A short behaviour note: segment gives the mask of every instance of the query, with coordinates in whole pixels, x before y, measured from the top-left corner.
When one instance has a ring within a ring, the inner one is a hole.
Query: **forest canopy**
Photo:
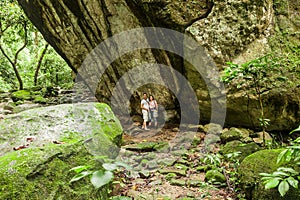
[[[66,63],[44,39],[40,33],[27,18],[17,1],[11,0],[2,0],[0,3],[0,91],[7,91],[17,89],[30,88],[34,86],[38,86],[42,87],[53,86],[69,87],[72,86],[72,81],[71,70]]]

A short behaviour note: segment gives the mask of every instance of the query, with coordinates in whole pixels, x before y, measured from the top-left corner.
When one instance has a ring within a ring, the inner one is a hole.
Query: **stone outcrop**
[[[38,0],[32,1],[18,0],[30,19],[41,32],[45,38],[60,54],[69,64],[73,71],[86,74],[78,79],[86,81],[88,88],[92,85],[98,85],[92,88],[92,93],[101,101],[110,103],[112,96],[121,99],[115,112],[121,115],[128,109],[131,115],[140,112],[139,101],[142,92],[146,91],[155,95],[165,110],[175,110],[174,116],[180,116],[180,110],[183,106],[178,101],[178,96],[182,96],[187,105],[194,105],[185,87],[183,87],[176,72],[182,74],[190,84],[198,98],[201,121],[207,122],[211,120],[212,106],[219,113],[223,112],[224,101],[222,99],[225,94],[218,82],[219,78],[215,68],[215,64],[221,69],[227,61],[242,63],[260,56],[274,47],[268,43],[278,29],[282,32],[289,31],[288,38],[296,42],[299,37],[299,3],[289,0],[285,0],[281,3],[269,0],[259,1],[237,0],[216,1],[204,0],[199,1],[141,0],[131,0],[51,1]],[[124,41],[113,41],[108,45],[102,47],[101,59],[93,60],[93,55],[100,55],[95,51],[91,52],[97,45],[122,32],[142,27],[153,27],[153,26],[173,29],[182,33],[187,33],[205,49],[197,49],[201,54],[189,54],[189,62],[184,61],[180,56],[165,50],[144,48],[126,52],[110,62],[111,56],[120,52],[120,43],[134,47],[144,43],[148,47],[157,43],[162,46],[167,45],[173,49],[187,53],[196,50],[191,47],[187,49],[183,46],[184,38],[180,35],[170,40],[169,35],[161,31],[140,33]],[[280,101],[281,91],[274,90],[272,95],[267,94],[264,103],[266,110],[266,116],[271,119],[270,130],[286,130],[294,128],[300,123],[299,114],[297,108],[300,104],[298,95],[288,90],[287,97]],[[234,94],[227,94],[227,113],[226,124],[231,125],[241,125],[253,128],[260,128],[255,120],[259,118],[256,99]],[[137,67],[148,63],[158,63],[172,67],[175,71],[164,69],[155,70],[155,77],[150,77],[153,73],[151,65],[138,71]],[[190,61],[198,61],[204,66],[202,72],[197,71]],[[132,70],[142,78],[131,76],[123,78]],[[114,88],[121,84],[121,91],[114,94]],[[109,63],[109,68],[98,68]],[[222,118],[212,122],[222,122]],[[90,60],[84,63],[89,54]],[[89,66],[86,71],[82,65]],[[187,113],[194,113],[193,108]],[[139,41],[131,45],[131,41]],[[175,88],[171,92],[169,86]],[[284,9],[289,5],[288,12]],[[164,41],[156,40],[163,37]],[[187,118],[194,118],[189,116],[181,116]],[[129,98],[131,105],[126,101]],[[152,80],[149,85],[148,80]]]
[[[119,153],[119,147],[122,141],[122,135],[123,131],[119,121],[113,114],[109,106],[105,104],[84,103],[80,104],[65,104],[39,108],[35,108],[18,113],[5,116],[0,122],[0,178],[0,189],[1,187],[0,199],[41,199],[47,197],[47,199],[109,199],[108,191],[110,186],[105,186],[98,190],[94,189],[88,178],[77,182],[69,183],[75,173],[70,171],[73,167],[84,165],[90,165],[97,169],[101,167],[99,162],[95,160],[95,156],[106,156],[109,158],[115,158]]]

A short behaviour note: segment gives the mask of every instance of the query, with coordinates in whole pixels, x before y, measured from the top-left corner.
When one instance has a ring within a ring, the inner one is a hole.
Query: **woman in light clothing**
[[[147,99],[147,93],[144,93],[143,95],[143,99],[141,101],[141,106],[143,117],[143,122],[142,129],[149,130],[146,125],[147,123],[148,120],[149,122],[149,103]]]
[[[151,122],[154,122],[155,127],[157,127],[157,123],[158,111],[158,106],[157,102],[154,98],[153,95],[150,95],[149,98],[150,102],[149,100],[149,105],[151,120],[149,124],[149,126],[151,126]]]

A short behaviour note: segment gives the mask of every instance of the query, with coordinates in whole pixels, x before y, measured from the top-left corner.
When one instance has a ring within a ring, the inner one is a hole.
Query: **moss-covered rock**
[[[16,146],[23,145],[27,136],[35,136],[35,139],[31,146],[42,146],[55,140],[59,141],[72,140],[86,140],[85,145],[90,152],[91,153],[97,155],[101,154],[114,156],[116,152],[111,147],[121,145],[122,132],[122,128],[118,119],[114,115],[108,105],[99,103],[82,103],[78,104],[63,104],[54,106],[35,108],[11,115],[0,121],[0,134],[6,138],[6,141],[0,145],[0,156],[12,150]],[[110,148],[108,144],[112,144]]]
[[[242,141],[235,140],[230,142],[229,142],[224,145],[221,149],[220,152],[221,153],[224,155],[237,152],[240,152],[239,156],[237,158],[241,161],[246,157],[251,154],[255,152],[260,150],[262,148],[255,143],[254,142],[246,144],[241,142]]]
[[[245,189],[247,199],[258,200],[280,200],[289,199],[294,200],[299,199],[300,195],[300,191],[298,190],[292,189],[282,198],[276,188],[276,189],[265,190],[262,182],[259,173],[271,173],[277,170],[281,165],[276,163],[277,157],[282,150],[278,149],[276,150],[262,150],[250,155],[244,159],[240,166],[238,170],[240,182],[244,191]]]
[[[50,199],[108,199],[109,186],[105,186],[99,190],[95,190],[91,184],[88,178],[72,183],[68,183],[75,174],[69,171],[73,167],[81,165],[92,165],[95,169],[100,167],[100,163],[93,162],[93,155],[106,156],[110,158],[114,158],[118,155],[119,147],[122,141],[122,128],[119,121],[113,114],[109,106],[105,104],[84,103],[82,104],[69,104],[33,109],[9,116],[0,122],[0,130],[1,134],[5,140],[0,140],[1,153],[0,162],[0,199],[42,199],[46,197]],[[25,143],[28,135],[34,138],[30,143],[28,148],[17,151],[12,151],[12,147]]]
[[[81,142],[71,144],[55,145],[51,145],[41,148],[29,148],[24,150],[12,152],[0,157],[0,199],[31,199],[36,200],[45,198],[50,199],[108,199],[108,185],[99,190],[95,190],[87,178],[73,183],[68,183],[75,174],[69,170],[75,166],[91,164],[94,165],[97,163],[92,162],[93,159]]]
[[[14,102],[26,100],[31,100],[32,98],[30,91],[24,90],[20,90],[15,92],[14,91],[11,95],[11,99],[12,98]]]
[[[227,131],[223,132],[220,136],[222,143],[226,143],[235,140],[246,141],[250,139],[251,140],[250,136],[249,138],[250,132],[250,131],[246,129],[244,129],[232,127]]]
[[[47,102],[47,100],[43,97],[38,95],[34,97],[33,102],[35,103],[46,104]]]
[[[224,175],[220,172],[217,170],[213,169],[208,171],[207,171],[205,175],[205,180],[208,181],[219,183],[225,183],[226,179]]]

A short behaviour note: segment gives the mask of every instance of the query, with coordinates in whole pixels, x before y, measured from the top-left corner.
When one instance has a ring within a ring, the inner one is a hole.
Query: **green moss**
[[[20,91],[13,92],[11,95],[12,98],[14,102],[16,102],[20,100],[22,101],[25,100],[31,100],[32,96],[31,98],[31,93],[29,91],[25,90],[18,90]]]
[[[106,104],[96,104],[100,109],[95,109],[94,104],[87,104],[69,105],[65,104],[28,110],[12,116],[1,121],[0,126],[6,132],[2,132],[5,137],[9,139],[12,145],[18,144],[23,140],[26,135],[35,135],[38,139],[32,143],[29,148],[18,151],[9,152],[0,157],[0,199],[42,199],[46,197],[49,199],[108,199],[108,190],[110,186],[106,186],[96,191],[88,178],[72,183],[68,183],[76,173],[68,170],[76,166],[83,165],[91,165],[98,169],[100,165],[94,161],[94,155],[103,155],[112,158],[117,157],[119,150],[118,145],[121,144],[122,130],[120,123]],[[50,137],[66,143],[62,144],[54,144],[50,142],[46,142],[42,139]],[[49,133],[49,127],[54,131]],[[33,147],[43,145],[47,146],[39,147]],[[38,140],[42,140],[40,144]]]
[[[295,199],[299,199],[300,195],[300,190],[293,190],[289,191],[287,195],[281,198],[277,189],[273,189],[265,190],[261,180],[259,173],[270,173],[275,172],[277,168],[283,166],[276,163],[277,157],[282,150],[283,149],[278,149],[274,150],[265,150],[259,151],[246,157],[238,168],[239,178],[242,186],[246,193],[247,197],[253,200],[274,200]]]
[[[75,174],[69,171],[72,167],[89,164],[96,167],[98,165],[93,160],[91,155],[87,152],[81,143],[73,143],[75,144],[53,145],[49,145],[42,148],[30,148],[9,153],[2,157],[0,157],[0,174],[1,178],[0,183],[0,199],[42,199],[46,197],[49,199],[105,199],[109,197],[106,186],[98,191],[93,188],[88,179],[83,180],[73,183],[69,183],[70,180]]]
[[[214,183],[216,182],[219,183],[225,183],[226,180],[224,175],[220,172],[218,170],[212,169],[214,170],[210,170],[206,172],[205,179],[206,181],[210,181]]]
[[[47,102],[47,100],[41,96],[37,95],[39,96],[35,96],[33,102],[35,103],[46,104]]]
[[[223,133],[222,133],[220,137],[222,142],[225,143],[235,140],[239,140],[242,139],[242,134],[240,130],[236,128],[231,128],[231,129]]]
[[[224,145],[220,151],[220,153],[222,153],[224,155],[236,152],[241,152],[241,154],[236,158],[239,159],[241,161],[246,157],[251,154],[255,152],[260,150],[261,149],[257,144],[253,142],[251,143],[245,144],[239,141],[235,140],[230,142],[229,142]]]

